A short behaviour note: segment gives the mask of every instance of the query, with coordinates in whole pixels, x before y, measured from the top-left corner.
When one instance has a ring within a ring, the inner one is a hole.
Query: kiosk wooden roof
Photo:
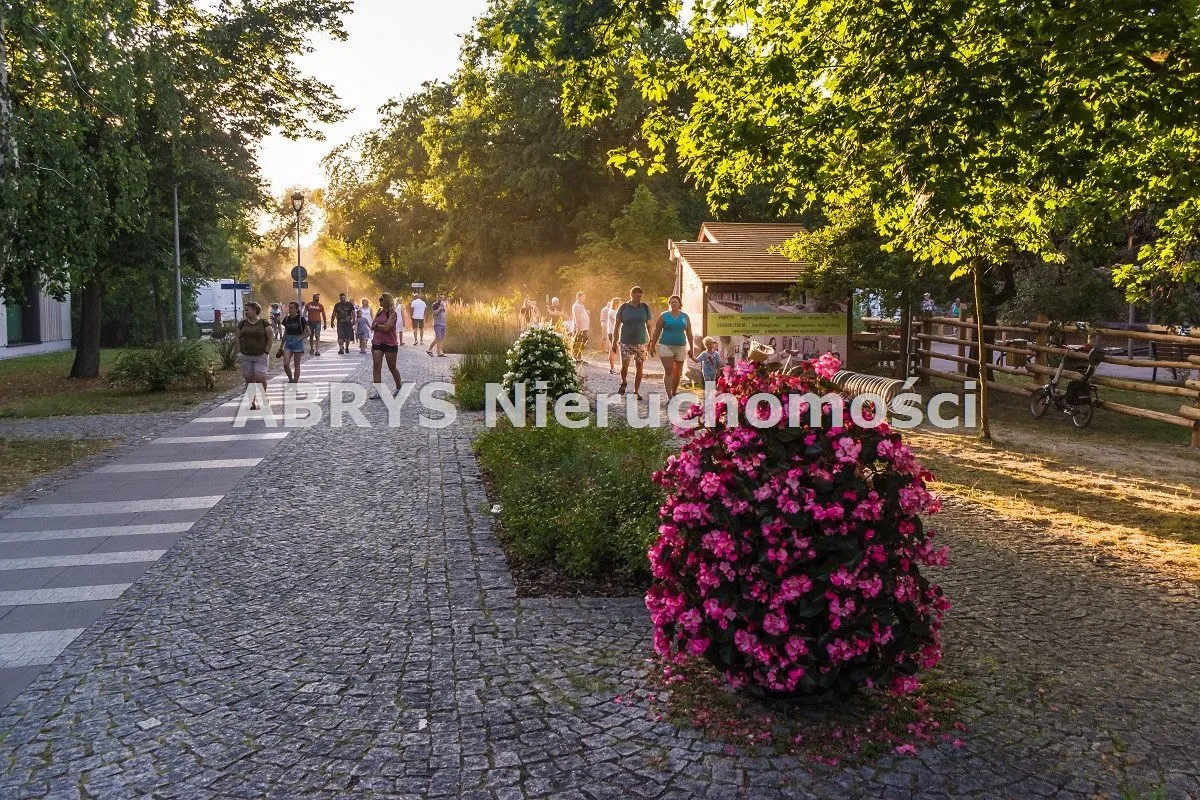
[[[790,284],[795,282],[806,268],[807,264],[790,260],[771,250],[797,234],[807,232],[803,225],[792,223],[729,223],[707,222],[702,225],[696,242],[670,242],[671,257],[689,267],[704,284]]]

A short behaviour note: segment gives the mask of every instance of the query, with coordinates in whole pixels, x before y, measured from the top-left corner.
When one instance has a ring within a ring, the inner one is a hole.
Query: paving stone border
[[[952,547],[951,566],[937,575],[956,606],[948,617],[946,669],[972,683],[976,697],[963,712],[970,731],[961,750],[945,745],[859,767],[816,771],[783,757],[737,755],[613,698],[644,691],[649,625],[639,598],[518,600],[488,514],[488,503],[470,447],[474,428],[466,423],[442,430],[320,427],[295,432],[242,487],[230,493],[0,716],[0,797],[196,798],[274,797],[523,798],[1087,798],[1162,787],[1170,799],[1200,795],[1200,615],[1195,584],[1090,563],[1068,544],[965,503],[951,502],[937,526]],[[408,351],[400,367],[412,381],[444,378],[448,363]],[[366,414],[381,423],[384,406],[376,402]]]

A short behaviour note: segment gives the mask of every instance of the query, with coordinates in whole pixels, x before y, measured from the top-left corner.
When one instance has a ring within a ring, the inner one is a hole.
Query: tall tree
[[[686,53],[675,59],[645,56],[637,73],[646,99],[686,93],[695,99],[682,118],[664,104],[647,118],[643,140],[660,162],[672,151],[718,202],[756,184],[772,186],[781,206],[799,208],[864,201],[885,248],[906,250],[915,261],[972,277],[978,302],[993,282],[1011,283],[1011,265],[1029,257],[1054,264],[1065,259],[1060,232],[1095,245],[1111,223],[1134,212],[1154,215],[1155,238],[1142,245],[1133,274],[1194,278],[1197,223],[1200,219],[1200,107],[1186,100],[1200,90],[1200,29],[1191,0],[1161,0],[1152,4],[1103,0],[1004,2],[1000,0],[937,0],[914,4],[900,0],[788,1],[703,0],[692,7]],[[643,28],[668,25],[681,10],[674,0],[633,0],[604,4],[553,0],[526,6],[538,35],[514,38],[508,57],[536,65],[573,63],[572,75],[590,77],[566,93],[568,118],[583,120],[614,103],[614,63],[645,39]],[[1069,225],[1067,212],[1096,224]]]
[[[71,290],[80,295],[80,322],[73,376],[90,377],[98,373],[101,324],[106,285],[139,274],[148,286],[163,285],[169,250],[170,196],[179,184],[191,261],[220,265],[242,260],[252,237],[249,216],[264,200],[253,151],[258,141],[274,129],[293,137],[313,134],[312,122],[330,122],[343,114],[328,86],[295,70],[292,58],[309,48],[308,37],[317,30],[343,38],[340,16],[349,10],[349,0],[262,0],[215,4],[190,0],[13,0],[6,35],[15,139],[23,159],[17,178],[17,223],[10,257],[0,264],[0,283],[8,296],[18,295],[33,281],[60,296]]]

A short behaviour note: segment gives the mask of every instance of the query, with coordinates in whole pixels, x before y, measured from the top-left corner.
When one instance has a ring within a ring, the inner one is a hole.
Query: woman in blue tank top
[[[656,348],[664,368],[664,383],[668,399],[674,396],[680,383],[684,364],[688,357],[694,357],[693,334],[690,319],[681,309],[682,305],[681,298],[674,294],[669,300],[669,310],[662,313],[657,321],[650,346],[652,350]]]

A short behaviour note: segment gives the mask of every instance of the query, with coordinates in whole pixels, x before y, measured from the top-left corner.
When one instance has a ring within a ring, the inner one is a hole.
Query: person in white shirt
[[[419,293],[414,293],[410,306],[411,317],[414,336],[414,344],[423,344],[424,319],[426,308],[426,303],[421,297]]]
[[[601,308],[600,322],[606,348],[609,352],[610,374],[615,374],[615,362],[616,354],[612,349],[612,338],[616,323],[616,316],[620,303],[620,298],[614,297],[609,304]]]
[[[590,316],[584,304],[585,292],[577,292],[576,299],[572,307],[571,320],[571,325],[573,333],[572,348],[574,359],[577,365],[582,363],[584,349],[587,343],[590,327]]]

